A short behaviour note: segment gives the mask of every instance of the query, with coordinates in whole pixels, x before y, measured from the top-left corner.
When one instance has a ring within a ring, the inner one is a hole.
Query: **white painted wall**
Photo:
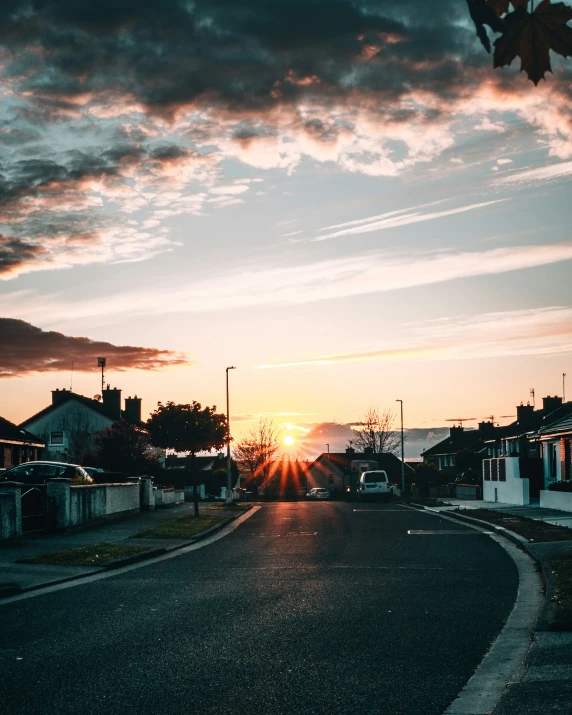
[[[570,512],[572,512],[572,493],[544,490],[540,490],[540,506],[542,507],[555,509]]]
[[[79,402],[72,399],[54,407],[50,412],[35,419],[26,424],[26,429],[45,441],[44,459],[67,462],[71,460],[80,445],[90,449],[93,447],[92,435],[102,431],[113,423],[111,419],[92,410]],[[51,432],[64,431],[64,445],[50,445],[50,438]]]
[[[525,505],[530,503],[529,490],[529,479],[520,479],[519,461],[519,457],[505,457],[504,460],[506,467],[506,481],[488,481],[484,479],[485,462],[492,460],[484,460],[483,465],[483,501],[496,502],[518,505]]]
[[[139,510],[140,506],[140,492],[139,483],[135,482],[127,484],[111,484],[105,485],[105,507],[106,515]]]

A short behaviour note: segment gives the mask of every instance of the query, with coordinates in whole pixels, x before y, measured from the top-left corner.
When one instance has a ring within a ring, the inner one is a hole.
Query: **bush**
[[[564,481],[557,481],[552,483],[548,486],[548,490],[552,491],[572,493],[572,480],[568,480]]]

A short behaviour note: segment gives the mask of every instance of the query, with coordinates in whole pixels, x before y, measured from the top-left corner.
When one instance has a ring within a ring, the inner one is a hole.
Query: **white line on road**
[[[0,601],[0,606],[28,599],[66,589],[102,580],[163,561],[201,549],[223,538],[231,533],[261,508],[260,506],[253,506],[250,510],[233,521],[211,536],[201,541],[154,558],[128,565],[123,567],[95,574],[71,581],[23,593]]]

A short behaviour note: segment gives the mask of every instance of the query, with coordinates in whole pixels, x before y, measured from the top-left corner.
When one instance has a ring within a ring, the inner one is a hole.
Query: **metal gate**
[[[22,487],[21,498],[22,520],[22,528],[23,532],[31,532],[44,530],[48,528],[48,502],[45,483],[38,485],[26,485]]]

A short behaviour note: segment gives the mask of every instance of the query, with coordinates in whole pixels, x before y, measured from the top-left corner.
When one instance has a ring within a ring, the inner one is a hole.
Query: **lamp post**
[[[230,438],[230,427],[229,404],[229,370],[237,369],[234,366],[226,367],[226,397],[227,419],[227,492],[225,501],[227,504],[232,502],[231,468]]]
[[[405,481],[404,458],[404,440],[403,417],[403,400],[397,399],[396,401],[400,402],[401,422],[401,492],[403,497],[405,491]]]

